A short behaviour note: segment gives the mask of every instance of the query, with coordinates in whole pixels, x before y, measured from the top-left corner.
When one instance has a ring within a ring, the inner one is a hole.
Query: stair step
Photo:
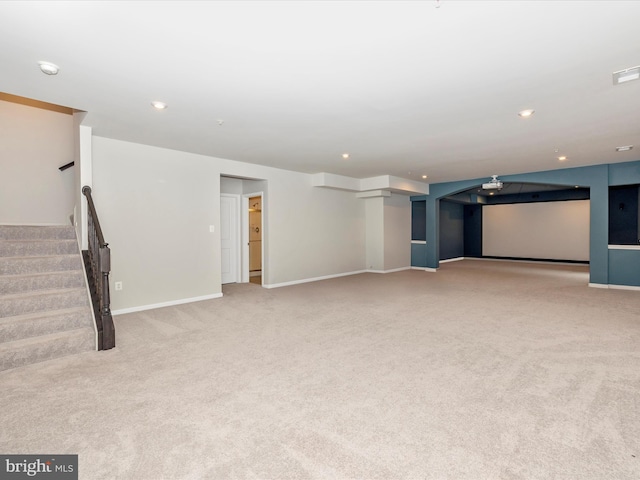
[[[0,240],[0,257],[14,257],[59,255],[74,254],[78,254],[78,246],[75,239],[35,240],[32,239],[28,240]]]
[[[0,318],[0,339],[4,342],[11,342],[17,340],[43,335],[72,330],[85,327],[93,328],[93,319],[90,311],[85,307],[76,307],[67,309],[8,317]]]
[[[80,270],[70,270],[68,271],[22,275],[6,275],[0,276],[0,295],[4,295],[22,293],[33,292],[41,290],[53,290],[67,288],[79,288],[85,286],[84,273]]]
[[[69,225],[41,226],[0,225],[0,239],[10,240],[23,239],[76,239],[75,228]]]
[[[70,289],[48,290],[16,294],[4,295],[0,296],[0,318],[10,317],[19,315],[77,307],[89,307],[88,294],[86,288],[68,288]]]
[[[95,350],[95,331],[91,328],[88,327],[13,341],[0,344],[0,371],[74,354]]]
[[[0,257],[0,275],[20,275],[33,274],[43,272],[52,272],[74,270],[82,270],[82,262],[79,254],[73,255],[35,256],[11,257]]]

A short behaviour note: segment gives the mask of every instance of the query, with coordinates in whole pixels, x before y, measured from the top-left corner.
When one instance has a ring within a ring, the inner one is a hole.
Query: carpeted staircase
[[[0,225],[0,371],[68,355],[96,349],[96,339],[90,303],[74,228],[70,226],[12,226]]]

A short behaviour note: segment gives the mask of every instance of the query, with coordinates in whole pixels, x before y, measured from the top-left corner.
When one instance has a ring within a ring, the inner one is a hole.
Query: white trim
[[[391,273],[395,272],[408,270],[412,268],[413,267],[400,267],[402,268],[398,268],[386,270],[381,270],[369,269],[365,271],[368,273],[377,273],[382,274]]]
[[[635,291],[640,291],[640,286],[629,286],[625,285],[607,284],[601,284],[589,283],[588,286],[590,287],[608,289],[628,290]]]
[[[426,240],[411,240],[411,244],[417,244],[426,245]]]
[[[523,263],[527,263],[547,265],[554,265],[577,266],[590,267],[590,263],[581,263],[584,262],[589,262],[589,260],[572,262],[567,262],[559,261],[555,262],[551,261],[535,260],[520,260],[516,259],[496,258],[467,257],[464,257],[465,260],[491,261],[508,262]]]
[[[148,310],[183,304],[190,303],[212,299],[220,298],[224,295],[221,293],[208,295],[188,298],[154,304],[145,305],[141,306],[122,309],[112,311],[112,316],[114,316]]]
[[[458,257],[449,259],[441,260],[440,259],[439,263],[448,263],[453,262],[460,261],[465,259],[465,257]]]
[[[341,277],[346,276],[355,275],[363,273],[368,273],[368,270],[360,270],[358,271],[348,272],[318,277],[304,279],[274,284],[263,284],[262,286],[269,289],[282,287],[300,284],[318,281]]]
[[[428,267],[411,267],[412,270],[424,271],[427,272],[437,272],[437,269],[432,268]]]
[[[633,286],[621,285],[609,284],[609,289],[613,289],[626,290],[640,291],[640,286]]]
[[[99,349],[98,340],[99,338],[97,324],[93,305],[93,301],[91,297],[91,293],[88,284],[88,276],[85,265],[83,254],[79,243],[79,239],[77,229],[76,232],[76,239],[79,253],[80,261],[82,266],[83,276],[83,283],[85,287],[86,292],[88,301],[89,309],[91,313],[92,321],[92,325],[94,329],[95,337],[95,341],[96,351],[100,350]]]
[[[611,250],[640,250],[640,245],[608,245],[608,249]]]

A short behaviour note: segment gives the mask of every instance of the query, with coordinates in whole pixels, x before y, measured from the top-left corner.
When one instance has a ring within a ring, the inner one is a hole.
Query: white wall
[[[73,167],[61,172],[57,168],[74,160],[74,140],[73,119],[71,115],[0,100],[0,223],[9,224],[63,224],[70,225],[70,216],[73,212],[75,202],[74,189],[75,180]]]
[[[391,270],[410,267],[411,261],[411,203],[409,197],[405,195],[393,194],[389,197],[384,197],[384,270]]]
[[[366,218],[366,265],[367,269],[380,272],[385,270],[385,250],[384,235],[385,231],[384,206],[384,197],[371,197],[360,200],[365,204]]]
[[[220,245],[219,228],[213,233],[209,233],[209,225],[219,226],[221,175],[264,179],[263,215],[265,238],[265,284],[276,284],[357,271],[365,269],[365,240],[364,203],[352,193],[311,186],[311,175],[93,136],[93,193],[105,236],[112,250],[112,281],[123,281],[123,290],[117,292],[112,288],[112,310],[122,310],[219,294],[221,290],[220,275]]]
[[[589,229],[590,223],[589,200],[546,202],[497,205],[488,205],[483,207],[483,255],[493,256],[585,261],[589,261]]]

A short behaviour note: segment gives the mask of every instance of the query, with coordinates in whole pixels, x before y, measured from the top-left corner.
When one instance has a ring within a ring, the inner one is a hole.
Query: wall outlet
[[[215,231],[215,227],[214,225],[210,225],[209,228],[210,233],[214,233]]]
[[[123,284],[120,280],[119,282],[115,282],[114,285],[116,291],[119,291],[123,289]]]

